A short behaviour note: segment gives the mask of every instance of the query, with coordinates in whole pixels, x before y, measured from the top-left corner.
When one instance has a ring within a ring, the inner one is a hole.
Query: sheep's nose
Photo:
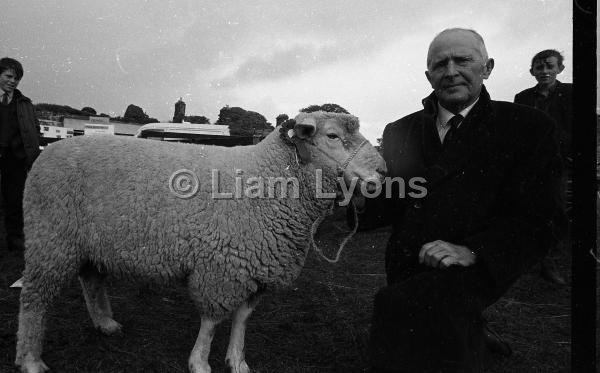
[[[371,182],[367,182],[366,185],[366,189],[368,193],[374,193],[377,189],[377,185],[375,183]]]
[[[377,174],[378,173],[383,177],[385,177],[387,173],[387,171],[385,167],[381,168],[382,167],[376,169]]]

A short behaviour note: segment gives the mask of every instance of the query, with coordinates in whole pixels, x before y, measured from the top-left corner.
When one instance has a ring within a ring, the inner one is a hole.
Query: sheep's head
[[[294,142],[301,158],[305,163],[313,162],[317,165],[323,165],[338,168],[342,174],[347,187],[355,186],[354,190],[358,191],[363,184],[370,191],[374,186],[373,181],[377,180],[381,182],[386,171],[385,162],[378,152],[365,138],[359,131],[359,119],[349,114],[333,113],[319,111],[310,113],[301,113],[286,125],[281,128],[282,135]]]

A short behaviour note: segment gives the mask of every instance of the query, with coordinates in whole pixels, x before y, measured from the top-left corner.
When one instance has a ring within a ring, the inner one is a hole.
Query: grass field
[[[385,281],[383,264],[385,243],[390,229],[381,229],[372,232],[358,233],[349,243],[338,264],[329,264],[311,250],[304,270],[292,287],[265,296],[251,318],[246,336],[246,359],[253,371],[262,373],[289,372],[363,372],[367,367],[366,350],[373,295]],[[92,328],[78,282],[74,280],[55,304],[49,315],[43,356],[46,363],[57,373],[160,372],[187,372],[187,359],[199,331],[200,319],[184,287],[164,289],[112,281],[109,292],[116,320],[124,325],[124,335],[116,337],[103,336]],[[486,316],[496,330],[504,336],[515,351],[510,358],[495,357],[490,373],[519,372],[570,372],[570,287],[557,287],[541,280],[537,274],[540,268],[533,268],[531,272],[523,276],[502,299],[486,311]],[[13,366],[18,308],[18,291],[7,287],[20,276],[23,266],[22,253],[7,253],[3,248],[0,252],[0,372],[14,372]],[[321,227],[316,241],[331,257],[347,230],[342,214],[338,213]],[[230,326],[226,322],[220,325],[214,340],[210,360],[214,372],[224,372],[224,359]],[[563,250],[556,259],[561,272],[570,280],[570,255]]]

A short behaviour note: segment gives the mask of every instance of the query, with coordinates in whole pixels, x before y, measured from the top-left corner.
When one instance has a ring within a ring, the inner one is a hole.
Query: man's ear
[[[489,77],[494,67],[494,59],[492,58],[490,58],[486,61],[485,66],[485,70],[483,74],[483,78],[486,79]]]
[[[431,77],[429,72],[427,69],[425,72],[425,75],[427,79],[430,83],[432,86],[433,89],[433,85],[431,81]]]
[[[529,71],[531,75],[535,77],[534,71],[533,68],[530,68]]]
[[[560,65],[559,68],[559,70],[557,74],[563,73],[561,72],[563,71],[565,67],[564,65]]]

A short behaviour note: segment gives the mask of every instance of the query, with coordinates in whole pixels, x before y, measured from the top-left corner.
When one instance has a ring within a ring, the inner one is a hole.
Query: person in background
[[[385,265],[387,285],[375,295],[369,347],[372,373],[483,372],[489,350],[510,354],[510,347],[488,328],[481,313],[499,299],[522,274],[544,256],[548,247],[563,237],[566,221],[559,194],[561,163],[553,120],[542,112],[520,105],[492,100],[482,82],[490,76],[495,61],[488,57],[483,38],[473,30],[454,28],[443,31],[434,38],[428,49],[426,76],[434,91],[423,100],[424,109],[387,125],[383,134],[383,154],[388,170],[387,182],[402,179],[407,186],[416,178],[425,179],[426,193],[399,193],[401,183],[394,181],[391,198],[381,193],[379,198],[357,198],[357,215],[360,230],[391,224],[392,232],[386,248]]]
[[[515,103],[533,107],[547,113],[556,121],[558,128],[557,134],[565,167],[563,183],[563,196],[568,200],[570,190],[569,185],[572,157],[571,131],[572,125],[572,84],[559,82],[556,77],[564,70],[563,57],[557,50],[549,49],[538,53],[532,58],[530,70],[531,75],[537,80],[537,85],[520,92],[514,98]],[[565,285],[565,280],[548,256],[542,260],[541,271],[541,276],[545,279],[556,284]]]
[[[17,89],[24,72],[21,63],[14,59],[7,57],[0,59],[0,187],[2,195],[2,207],[4,215],[4,225],[6,233],[6,241],[8,250],[24,250],[23,224],[23,193],[27,173],[39,153],[39,126],[31,100],[25,96]]]

